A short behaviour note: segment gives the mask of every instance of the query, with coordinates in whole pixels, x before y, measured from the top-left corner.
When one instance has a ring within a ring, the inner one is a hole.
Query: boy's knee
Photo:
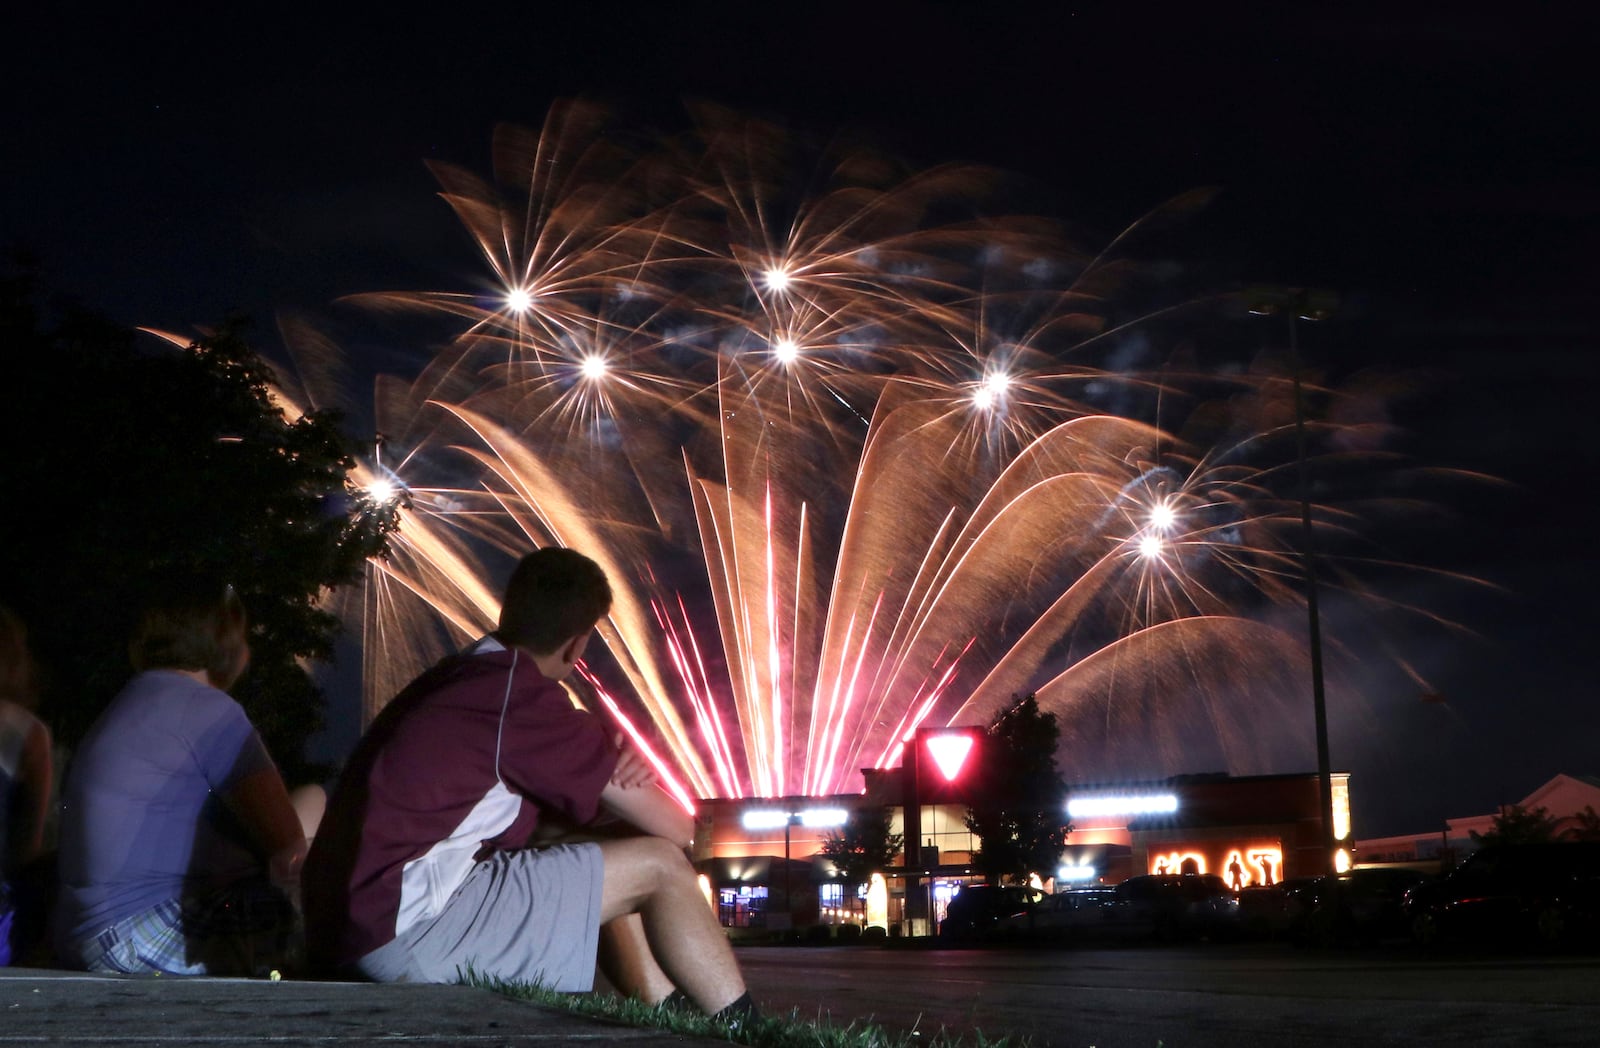
[[[640,900],[680,886],[682,882],[695,883],[695,873],[683,852],[669,841],[654,837],[637,837],[612,845],[603,845],[608,882],[616,884],[620,890]]]
[[[693,880],[694,872],[682,850],[671,842],[659,837],[648,837],[641,840],[645,847],[648,862],[654,874],[664,882],[683,877]]]

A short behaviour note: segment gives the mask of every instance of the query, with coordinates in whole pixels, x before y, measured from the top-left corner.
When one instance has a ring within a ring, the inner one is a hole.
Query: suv
[[[1114,899],[1114,889],[1106,886],[1066,889],[1046,895],[1026,911],[1001,919],[996,930],[1001,936],[1012,935],[1032,942],[1057,943],[1069,941],[1075,937],[1095,934],[1103,922],[1104,907]]]
[[[992,935],[1009,919],[1027,913],[1044,896],[1041,890],[1026,886],[974,884],[962,887],[948,904],[945,917],[939,928],[940,937],[953,941],[967,941]]]
[[[1112,900],[1104,906],[1102,930],[1115,934],[1152,937],[1165,940],[1196,937],[1222,937],[1236,935],[1240,927],[1238,894],[1215,874],[1153,874],[1132,877],[1116,886]]]
[[[1324,946],[1352,942],[1363,945],[1374,944],[1385,938],[1405,938],[1408,928],[1404,900],[1410,892],[1429,879],[1426,874],[1404,867],[1368,867],[1316,878],[1304,893],[1305,909],[1296,937],[1298,941]]]
[[[1492,845],[1479,850],[1441,880],[1417,886],[1406,896],[1405,907],[1413,941],[1426,945],[1451,937],[1532,939],[1544,945],[1555,945],[1582,939],[1592,940],[1600,925],[1600,842]]]
[[[1258,938],[1283,938],[1299,942],[1305,937],[1307,919],[1313,905],[1313,892],[1320,877],[1297,877],[1271,884],[1246,887],[1238,891],[1240,932],[1245,935]]]

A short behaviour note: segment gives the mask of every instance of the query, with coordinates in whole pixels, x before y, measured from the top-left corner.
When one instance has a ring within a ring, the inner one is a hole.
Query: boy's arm
[[[598,814],[585,824],[577,825],[554,810],[542,812],[539,823],[528,843],[533,846],[622,838],[644,834],[662,837],[685,849],[692,844],[694,832],[693,819],[678,802],[660,788],[655,768],[620,734],[614,739],[618,756],[610,778],[600,793]]]
[[[627,743],[625,736],[619,735],[615,738],[620,757],[610,779],[610,783],[626,788],[631,788],[652,785],[658,780],[655,770],[641,754]]]
[[[694,825],[691,817],[673,797],[656,785],[625,787],[611,781],[603,790],[600,797],[602,815],[611,814],[645,833],[672,841],[677,846],[687,848],[693,844]]]

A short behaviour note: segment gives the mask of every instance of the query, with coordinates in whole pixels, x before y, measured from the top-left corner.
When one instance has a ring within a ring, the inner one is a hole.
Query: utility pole
[[[1337,840],[1334,833],[1332,789],[1318,594],[1317,549],[1312,523],[1303,380],[1297,334],[1299,321],[1319,322],[1331,316],[1337,305],[1337,295],[1327,290],[1276,287],[1251,289],[1247,308],[1253,316],[1288,316],[1290,366],[1292,377],[1301,526],[1301,558],[1307,603],[1309,642],[1322,824],[1324,872],[1336,872]]]

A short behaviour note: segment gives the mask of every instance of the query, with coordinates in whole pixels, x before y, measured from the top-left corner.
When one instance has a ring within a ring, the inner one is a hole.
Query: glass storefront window
[[[719,890],[718,914],[720,923],[726,927],[761,927],[766,922],[764,918],[768,896],[767,886],[741,885],[737,888],[723,888]]]

